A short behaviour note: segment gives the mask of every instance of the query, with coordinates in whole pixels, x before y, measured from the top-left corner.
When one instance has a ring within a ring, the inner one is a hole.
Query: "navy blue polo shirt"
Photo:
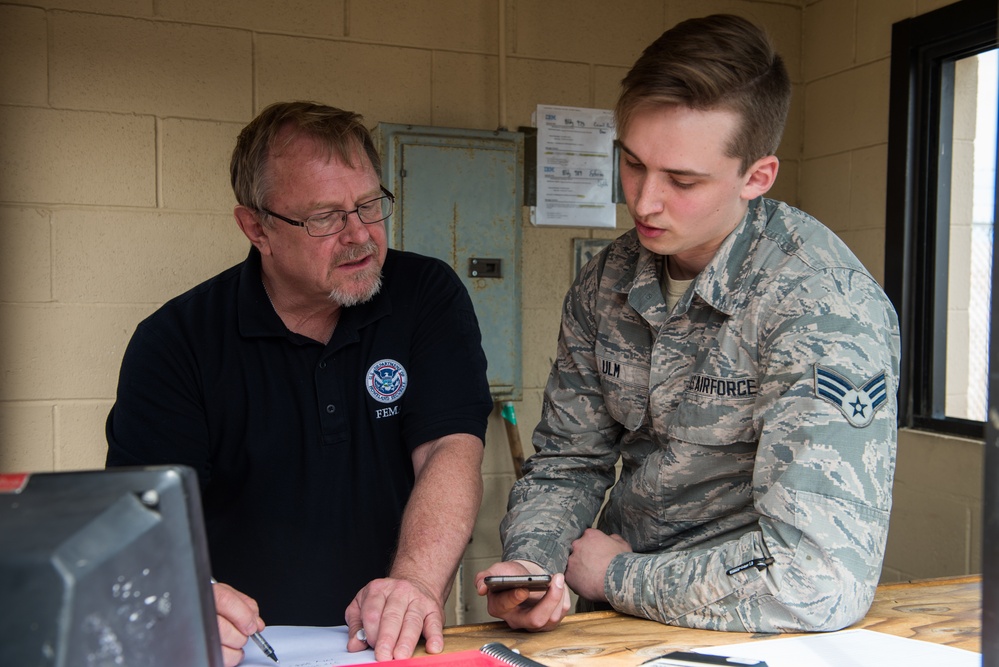
[[[469,296],[451,268],[435,259],[389,249],[383,269],[383,290],[368,303],[344,309],[330,342],[325,345],[289,331],[271,306],[262,285],[259,253],[252,248],[247,260],[174,299],[139,324],[123,358],[116,402],[107,420],[108,466],[180,463],[198,471],[214,576],[256,599],[267,624],[341,625],[347,604],[365,584],[388,573],[404,508],[414,483],[411,453],[418,445],[452,433],[468,433],[483,439],[492,404],[478,325]]]

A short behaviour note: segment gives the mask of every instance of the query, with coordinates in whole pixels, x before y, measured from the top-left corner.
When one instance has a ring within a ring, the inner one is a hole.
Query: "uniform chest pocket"
[[[648,363],[637,363],[620,354],[598,345],[595,351],[598,375],[601,385],[605,406],[612,417],[630,431],[635,431],[641,427],[648,409],[650,368]]]
[[[670,438],[701,445],[716,446],[757,441],[758,437],[753,418],[756,395],[756,379],[727,380],[692,375],[682,396],[668,434]]]

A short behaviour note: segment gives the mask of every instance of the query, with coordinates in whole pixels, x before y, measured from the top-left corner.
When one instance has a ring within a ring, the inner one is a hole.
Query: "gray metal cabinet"
[[[383,176],[386,186],[397,196],[396,209],[388,226],[391,247],[437,257],[451,264],[470,293],[479,321],[488,362],[488,376],[494,400],[520,400],[522,393],[521,370],[521,332],[520,263],[523,144],[522,133],[387,124],[378,124],[375,134],[383,160]]]

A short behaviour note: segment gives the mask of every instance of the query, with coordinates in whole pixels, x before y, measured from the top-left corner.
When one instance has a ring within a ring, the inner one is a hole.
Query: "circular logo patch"
[[[368,392],[375,400],[384,403],[391,403],[401,398],[408,384],[407,372],[402,365],[392,359],[384,359],[374,363],[367,371],[365,385]]]

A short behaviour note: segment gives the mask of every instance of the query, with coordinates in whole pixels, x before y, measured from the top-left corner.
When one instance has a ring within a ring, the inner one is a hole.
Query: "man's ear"
[[[263,226],[259,219],[257,212],[243,205],[237,205],[234,210],[234,216],[238,225],[251,244],[259,250],[262,255],[268,255],[270,251],[269,244],[269,239],[267,235],[267,228]]]
[[[775,182],[779,168],[779,160],[774,154],[758,159],[746,172],[746,181],[740,194],[741,198],[747,201],[762,195],[769,191]]]

